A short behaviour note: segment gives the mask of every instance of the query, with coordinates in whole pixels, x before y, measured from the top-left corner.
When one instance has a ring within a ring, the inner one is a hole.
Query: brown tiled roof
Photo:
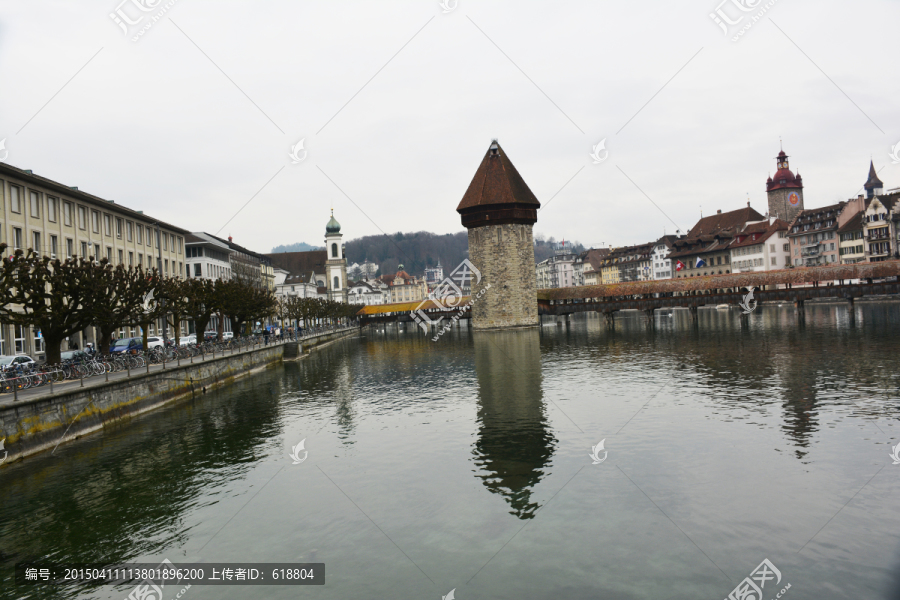
[[[591,249],[587,251],[586,259],[590,264],[594,271],[599,271],[603,260],[609,253],[609,249],[604,248],[602,249]]]
[[[806,209],[797,214],[794,219],[790,224],[791,229],[797,225],[822,221],[829,219],[833,219],[837,224],[837,217],[840,212],[848,203],[841,200],[839,203],[813,209]],[[835,213],[829,217],[826,216],[829,211]],[[802,228],[799,233],[803,233]],[[865,205],[868,206],[868,200]]]
[[[517,203],[540,207],[540,203],[524,181],[501,147],[495,142],[497,149],[496,155],[489,149],[477,170],[475,175],[458,207],[457,211],[478,206],[500,205]]]
[[[303,275],[313,272],[322,275],[326,274],[325,267],[327,259],[327,252],[323,249],[303,252],[290,252],[266,254],[265,256],[270,259],[272,265],[286,270],[293,275]]]
[[[708,235],[714,234],[727,229],[733,229],[737,230],[749,221],[762,221],[765,217],[749,206],[740,209],[723,213],[719,213],[701,218],[693,228],[687,233],[687,238],[692,238],[700,236],[701,234]]]
[[[862,221],[864,214],[863,212],[858,212],[848,221],[842,226],[838,229],[838,233],[845,233],[847,232],[861,230],[863,221]]]
[[[786,231],[789,225],[785,220],[776,219],[773,223],[765,222],[751,224],[741,231],[729,247],[730,249],[761,244],[777,232],[782,230]],[[753,239],[753,234],[757,234],[756,240]],[[744,241],[737,241],[742,237]]]

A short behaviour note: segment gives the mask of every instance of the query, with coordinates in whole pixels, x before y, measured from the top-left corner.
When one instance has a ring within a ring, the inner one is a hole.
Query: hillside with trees
[[[452,234],[437,234],[421,231],[412,233],[399,232],[386,235],[372,235],[345,241],[345,250],[348,264],[368,262],[379,266],[378,275],[396,272],[401,263],[409,274],[416,276],[422,276],[426,267],[434,267],[439,261],[447,273],[468,257],[468,237],[465,231]],[[546,238],[541,234],[536,234],[535,239],[535,261],[539,262],[553,255],[559,245],[553,236]],[[319,249],[303,243],[278,246],[271,252],[300,251],[299,247],[303,246],[309,249]],[[576,252],[585,250],[579,242],[566,242],[566,248]]]

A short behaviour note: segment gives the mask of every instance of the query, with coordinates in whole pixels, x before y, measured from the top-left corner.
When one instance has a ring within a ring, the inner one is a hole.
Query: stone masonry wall
[[[481,282],[472,285],[472,296],[476,297],[487,285],[491,285],[472,307],[473,329],[493,329],[538,326],[538,311],[536,295],[536,280],[532,225],[516,224],[505,224],[471,228],[468,232],[469,259],[482,274]]]
[[[299,343],[288,343],[268,346],[255,350],[223,355],[214,359],[192,364],[188,363],[145,374],[134,375],[130,378],[68,391],[17,402],[0,408],[0,439],[5,438],[5,450],[9,452],[6,462],[52,448],[61,443],[101,429],[106,424],[156,409],[181,397],[230,382],[288,358],[303,356],[311,349],[354,334],[354,329],[325,334]]]

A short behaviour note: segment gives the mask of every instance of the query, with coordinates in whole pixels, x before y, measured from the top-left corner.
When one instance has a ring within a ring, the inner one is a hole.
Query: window
[[[127,241],[130,242],[133,240],[133,223],[129,221],[130,222],[127,222],[126,230],[127,236]]]
[[[112,263],[113,256],[111,247],[107,247],[106,250],[106,255],[108,262]]]
[[[168,275],[169,268],[168,267],[168,260],[167,258],[164,262],[164,271],[165,275]]]
[[[128,257],[128,266],[133,268],[134,264],[134,253],[130,251],[129,250]]]
[[[80,229],[85,230],[86,228],[86,209],[82,206],[78,206],[78,225]]]
[[[174,253],[176,250],[176,245],[175,238],[174,234],[170,234],[170,236],[171,248]],[[173,265],[173,269],[174,271],[174,267]]]
[[[139,266],[143,266],[143,255],[140,253],[138,253],[137,258],[137,263]],[[139,231],[142,229],[140,228],[137,230]]]
[[[183,239],[179,236],[177,239],[177,250],[178,254],[182,254],[183,243]]]
[[[15,354],[22,354],[26,352],[25,346],[25,342],[26,332],[25,327],[17,324],[14,328],[14,336]]]
[[[202,277],[202,266],[200,263],[196,263],[195,265],[194,263],[194,276],[197,277]]]
[[[82,258],[86,258],[88,255],[88,246],[87,242],[81,242],[81,254]]]
[[[149,247],[153,246],[152,245],[152,230],[150,226],[146,227],[146,245]]]
[[[66,258],[71,258],[73,255],[73,241],[71,238],[67,238],[66,241]]]
[[[108,214],[104,214],[104,234],[107,236],[111,236],[111,223],[112,217]]]
[[[122,249],[118,250],[118,263],[120,264],[124,264],[124,253]]]
[[[836,244],[832,243],[830,245],[830,249],[832,252],[835,248],[835,245]]]
[[[53,222],[57,222],[57,215],[58,199],[53,197],[47,197],[47,215],[48,221]]]
[[[58,239],[56,235],[50,235],[50,248],[51,258],[56,258],[58,249]]]
[[[783,245],[783,251],[785,252],[789,252],[790,250],[789,243],[788,245],[787,243]]]
[[[136,226],[136,243],[138,244],[142,244],[143,242],[143,228],[144,227],[139,224],[137,225]]]
[[[63,209],[64,225],[68,226],[72,226],[72,203],[63,201]]]
[[[164,251],[168,251],[168,235],[162,234],[161,236],[163,245],[163,249]]]
[[[10,210],[15,213],[20,213],[21,211],[20,200],[21,190],[18,186],[10,185]]]
[[[13,245],[14,249],[22,249],[22,229],[17,227],[13,227],[12,231],[13,235],[11,240]]]
[[[115,227],[116,225],[116,238],[118,239],[122,239],[123,221],[121,218],[116,218]]]
[[[95,260],[100,260],[101,256],[101,249],[99,244],[95,244],[94,247],[94,256]]]
[[[100,216],[99,212],[91,210],[91,220],[92,232],[100,234]]]
[[[40,196],[38,192],[34,191],[30,191],[30,216],[33,218],[40,218]]]

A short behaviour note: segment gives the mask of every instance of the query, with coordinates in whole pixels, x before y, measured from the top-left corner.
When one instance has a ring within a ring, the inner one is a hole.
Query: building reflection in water
[[[489,490],[502,496],[510,505],[510,513],[521,519],[531,519],[540,506],[530,498],[534,487],[546,474],[557,441],[550,431],[542,391],[540,336],[536,329],[514,331],[474,333],[475,362],[477,374],[479,405],[477,417],[478,423],[478,437],[473,451],[479,470],[478,475]]]

